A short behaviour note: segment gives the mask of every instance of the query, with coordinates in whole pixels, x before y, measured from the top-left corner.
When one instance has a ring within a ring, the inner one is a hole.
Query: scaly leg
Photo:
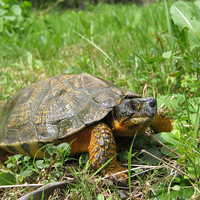
[[[168,116],[167,112],[160,108],[159,108],[157,112],[157,114],[156,118],[152,124],[150,126],[156,133],[165,132],[171,132],[173,129],[173,125],[172,127],[173,120]]]
[[[114,137],[112,132],[110,128],[104,123],[100,123],[93,127],[93,128],[90,141],[89,148],[88,147],[90,158],[90,162],[93,167],[97,170],[98,169],[112,157],[116,155],[116,145]],[[100,172],[104,175],[113,175],[113,174],[127,169],[121,167],[119,163],[117,161],[115,156]],[[115,177],[111,177],[116,181],[117,179],[117,182],[124,183],[126,182],[127,174],[123,173],[121,173]]]

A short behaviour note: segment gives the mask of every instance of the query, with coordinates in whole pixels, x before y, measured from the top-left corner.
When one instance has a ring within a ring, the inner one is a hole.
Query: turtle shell
[[[66,137],[77,132],[85,127],[101,120],[106,116],[121,99],[128,97],[140,97],[140,95],[127,90],[122,89],[109,82],[85,73],[77,75],[63,75],[47,79],[36,83],[23,89],[7,102],[3,108],[0,118],[0,147],[7,146],[13,152],[12,148],[18,145],[24,149],[33,141],[48,142],[52,142]]]

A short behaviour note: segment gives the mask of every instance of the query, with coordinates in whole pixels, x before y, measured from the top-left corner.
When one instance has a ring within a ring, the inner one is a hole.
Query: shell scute
[[[40,125],[36,125],[36,132],[40,134],[38,134],[36,135],[36,139],[41,140],[49,140],[54,139],[56,138],[58,133],[58,129],[57,125],[51,124],[38,124]]]

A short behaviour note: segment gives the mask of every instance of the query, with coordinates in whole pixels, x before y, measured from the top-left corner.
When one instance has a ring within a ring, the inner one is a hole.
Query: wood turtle
[[[0,142],[1,154],[6,156],[6,152],[13,154],[20,154],[33,156],[44,144],[51,143],[59,144],[63,142],[71,143],[71,155],[75,155],[84,152],[89,152],[90,162],[94,169],[98,169],[113,156],[114,158],[101,171],[102,175],[111,174],[124,170],[116,160],[116,145],[114,136],[118,136],[129,137],[141,133],[150,125],[157,132],[172,130],[170,119],[161,113],[157,113],[157,103],[155,98],[142,98],[139,94],[120,88],[109,82],[86,73],[75,75],[62,75],[41,81],[23,89],[13,96],[5,105],[2,109],[0,117]],[[127,177],[124,173],[114,177],[122,182]],[[44,155],[42,149],[37,155],[38,159]]]

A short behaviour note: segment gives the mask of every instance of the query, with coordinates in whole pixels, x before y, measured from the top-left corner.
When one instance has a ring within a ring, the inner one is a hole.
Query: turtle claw
[[[116,163],[118,166],[117,169],[110,168],[109,170],[107,167],[106,172],[107,170],[106,176],[109,177],[110,180],[113,181],[114,184],[117,185],[125,186],[127,183],[128,176],[127,173],[121,172],[126,170],[127,170],[127,169],[120,166],[119,165],[120,164]]]
[[[119,185],[124,186],[127,184],[127,178],[128,178],[126,174],[122,173],[120,177],[119,175],[117,176],[113,175],[112,177],[111,175],[111,179],[115,185]]]

